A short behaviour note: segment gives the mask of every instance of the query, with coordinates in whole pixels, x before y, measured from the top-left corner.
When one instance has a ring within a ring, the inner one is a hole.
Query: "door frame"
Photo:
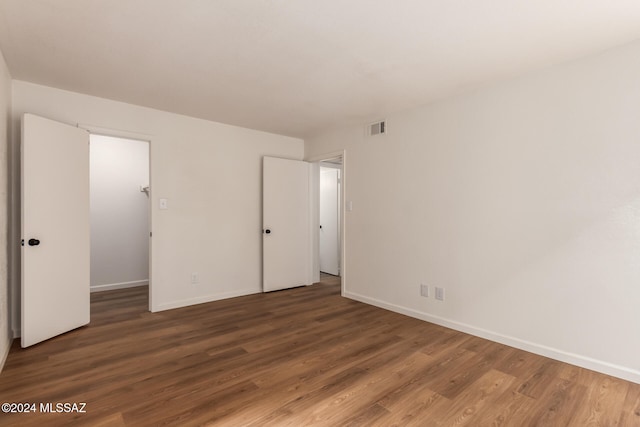
[[[311,246],[312,262],[313,274],[319,274],[319,167],[319,163],[326,160],[342,157],[342,171],[340,181],[340,235],[339,239],[340,251],[340,262],[341,294],[344,296],[346,292],[347,278],[346,249],[347,244],[346,239],[347,234],[346,219],[346,201],[347,175],[347,154],[345,149],[307,157],[305,161],[312,163],[312,172],[314,176],[310,181],[310,205],[310,210],[312,233]]]
[[[88,131],[91,135],[95,135],[143,141],[149,143],[149,154],[148,158],[149,164],[149,196],[148,201],[149,239],[149,270],[148,274],[149,278],[148,289],[148,311],[154,312],[154,295],[152,281],[152,263],[153,241],[152,237],[153,225],[153,173],[153,136],[151,135],[116,129],[102,127],[86,124],[79,123],[77,126]]]

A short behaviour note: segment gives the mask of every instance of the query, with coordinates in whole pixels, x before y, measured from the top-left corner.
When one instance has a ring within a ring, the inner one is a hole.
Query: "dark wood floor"
[[[152,314],[147,311],[147,287],[92,294],[92,324],[23,351],[15,341],[0,379],[0,402],[87,402],[85,414],[0,414],[0,425],[41,426],[71,425],[114,426],[200,425],[241,426],[357,426],[458,425],[481,426],[640,426],[640,385],[616,379],[340,297],[338,280],[324,275],[324,282],[308,287],[242,297]]]

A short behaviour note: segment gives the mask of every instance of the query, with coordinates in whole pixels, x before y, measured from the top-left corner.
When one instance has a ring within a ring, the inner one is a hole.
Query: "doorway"
[[[91,159],[90,150],[92,129],[84,125],[74,126],[25,112],[21,120],[20,217],[21,228],[20,275],[20,302],[21,346],[25,348],[90,323],[91,259]],[[153,295],[150,280],[150,239],[151,220],[149,214],[149,199],[143,203],[147,208],[145,238],[147,251],[141,262],[146,270],[142,275],[148,282],[143,284],[139,277],[132,281],[111,283],[115,288],[146,284],[145,297],[151,304]],[[146,160],[140,167],[146,170],[143,183],[148,185],[150,173],[150,137],[144,144],[146,148]],[[118,170],[104,181],[117,183],[126,174]],[[121,166],[132,156],[120,154],[114,164]],[[132,247],[128,234],[119,240]],[[118,132],[125,138],[146,139]],[[109,133],[96,130],[96,135],[104,135]],[[94,155],[98,145],[94,140]],[[150,189],[138,187],[138,191]],[[93,256],[100,252],[94,249]],[[113,271],[118,268],[112,264]]]
[[[319,264],[320,272],[334,276],[340,276],[340,193],[341,171],[341,159],[320,162],[319,219]]]
[[[315,156],[308,159],[311,163],[311,197],[312,239],[313,282],[340,285],[342,294],[344,294],[346,289],[345,240],[345,211],[348,204],[345,202],[346,162],[344,150]]]
[[[150,220],[149,209],[150,202],[149,142],[140,140],[90,133],[90,219],[91,229],[90,286],[91,292],[108,291],[149,285]]]

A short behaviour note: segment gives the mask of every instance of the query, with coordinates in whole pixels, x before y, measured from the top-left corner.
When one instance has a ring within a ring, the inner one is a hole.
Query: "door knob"
[[[266,233],[264,234],[270,234],[271,232],[271,230],[270,229],[266,229],[264,232]]]
[[[28,240],[29,247],[30,246],[38,246],[40,243],[41,242],[37,239],[32,238]]]

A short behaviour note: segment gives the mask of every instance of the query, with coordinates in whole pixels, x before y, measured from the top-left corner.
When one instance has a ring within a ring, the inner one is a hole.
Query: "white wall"
[[[11,110],[11,78],[5,62],[0,51],[0,370],[1,370],[9,350],[12,337],[10,330],[9,295],[8,276],[8,237],[7,233],[8,227],[8,215],[9,211],[8,200],[9,173],[8,168],[8,146],[10,138]]]
[[[140,186],[149,186],[149,142],[143,141],[92,134],[90,141],[91,240],[91,290],[99,290],[147,283],[149,273],[149,198],[146,193],[140,191]]]
[[[153,235],[151,247],[151,277],[153,310],[159,310],[261,291],[261,158],[265,155],[297,159],[303,158],[304,146],[302,140],[207,121],[14,80],[13,85],[13,124],[18,130],[21,114],[29,112],[70,124],[80,123],[91,126],[124,131],[120,136],[133,133],[147,135],[150,143],[152,204],[151,217]],[[19,281],[18,270],[13,262],[12,286],[15,290]],[[158,210],[158,198],[168,198],[169,210]],[[18,184],[16,178],[18,159],[13,155],[14,193]],[[199,273],[199,284],[191,285],[191,272]],[[17,148],[19,132],[14,132],[13,145]],[[16,295],[12,302],[16,308],[20,297]],[[20,314],[14,310],[14,327]],[[14,217],[19,203],[13,205]],[[11,228],[18,227],[17,218]]]
[[[346,148],[346,200],[353,201],[353,212],[346,212],[346,296],[358,299],[566,361],[640,382],[640,325],[638,314],[640,291],[640,41],[599,55],[540,71],[467,94],[387,117],[388,136],[364,137],[364,125],[332,131],[306,140],[306,158]],[[419,283],[446,288],[446,302],[420,298]]]

